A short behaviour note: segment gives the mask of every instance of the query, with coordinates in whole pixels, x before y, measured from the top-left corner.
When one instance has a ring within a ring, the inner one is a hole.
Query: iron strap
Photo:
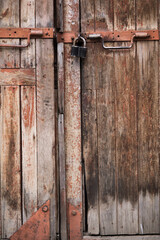
[[[19,45],[16,47],[24,47],[28,46],[30,42],[30,38],[34,38],[51,39],[56,38],[58,43],[59,42],[68,43],[73,43],[73,41],[79,34],[80,33],[73,32],[69,32],[57,33],[55,29],[56,28],[0,28],[0,39],[27,39],[28,41],[28,45]],[[132,40],[133,35],[140,33],[146,33],[148,37],[147,38],[137,39],[140,40],[155,41],[159,40],[159,30],[153,30],[137,31],[131,30],[129,31],[114,31],[98,32],[100,31],[95,32],[91,32],[81,33],[80,35],[86,39],[88,43],[89,42],[97,41],[99,35],[103,40],[104,38],[104,42],[128,42]],[[10,45],[5,45],[8,46]]]

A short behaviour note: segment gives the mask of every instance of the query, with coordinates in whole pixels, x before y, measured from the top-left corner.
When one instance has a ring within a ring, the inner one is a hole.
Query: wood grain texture
[[[22,173],[23,178],[22,180],[23,184],[22,189],[22,196],[23,204],[22,202],[23,210],[23,223],[27,221],[37,209],[37,169],[36,146],[36,108],[35,87],[28,87],[22,86],[21,89],[21,108],[22,130],[22,167],[23,175]]]
[[[115,156],[116,158],[115,149],[115,91],[114,68],[114,61],[113,52],[107,53],[101,48],[101,44],[94,45],[96,50],[97,48],[97,53],[96,57],[98,61],[97,68],[97,72],[96,81],[98,82],[97,99],[97,110],[98,132],[98,151],[99,173],[99,197],[100,219],[100,231],[101,235],[111,235],[117,233],[117,227],[116,200],[116,186],[115,177],[116,173]],[[103,66],[103,62],[106,63]]]
[[[6,27],[4,28],[11,27],[19,27],[19,0],[15,0],[14,3],[9,0],[1,0],[0,6],[1,4],[0,11],[0,26],[1,28]],[[17,68],[20,66],[19,53],[19,49],[8,49],[0,48],[0,68]],[[19,42],[20,41],[16,39],[12,40],[2,39],[1,38],[0,43],[11,44],[18,44]]]
[[[68,235],[70,236],[70,240],[75,240],[73,239],[82,240],[82,203],[81,166],[81,112],[80,89],[80,60],[76,58],[72,59],[70,53],[71,47],[68,43],[65,47],[65,113],[64,111],[65,117],[65,140],[66,162],[67,191],[68,211]],[[76,212],[76,215],[73,213]]]
[[[1,197],[2,217],[3,215],[2,222],[2,238],[7,238],[11,235],[20,227],[21,223],[21,175],[20,152],[20,109],[19,105],[20,97],[19,87],[2,87],[2,115],[3,119],[2,126],[2,141],[1,164]]]
[[[116,151],[117,173],[117,199],[118,197],[117,208],[118,234],[138,234],[138,190],[137,167],[137,116],[136,93],[135,58],[135,47],[128,51],[115,52],[115,68],[116,90]],[[124,30],[135,29],[135,0],[128,0],[124,1],[114,1],[114,24],[115,30]]]
[[[113,30],[114,12],[114,5],[113,1],[103,0],[99,0],[95,1],[95,30],[98,31],[111,31]]]
[[[129,29],[135,29],[135,1],[137,0],[115,0],[114,3],[114,30],[123,30],[125,31]]]
[[[87,197],[87,215],[88,233],[91,234],[99,234],[99,212],[98,191],[99,191],[98,187],[99,183],[98,178],[98,157],[97,134],[97,123],[96,100],[96,90],[83,90],[82,97],[82,106],[84,106],[82,112],[82,116],[83,122],[82,120],[83,130],[83,156],[85,167],[85,174]]]
[[[52,203],[53,209],[50,210],[54,212],[53,213],[52,218],[54,218],[54,225],[52,229],[52,238],[55,239],[56,235],[56,212],[54,208],[56,204],[56,200],[55,199],[56,195],[55,174],[55,114],[54,91],[54,48],[52,39],[36,39],[36,52],[37,74],[37,137],[38,175],[38,206],[42,205],[45,201],[52,197]],[[53,27],[53,1],[51,0],[46,1],[42,0],[36,2],[36,27]]]
[[[22,189],[22,199],[23,223],[26,222],[37,209],[37,167],[36,144],[36,91],[36,87],[22,87],[21,90],[22,122],[22,180],[23,184]],[[21,23],[21,27],[24,28],[35,27],[35,0],[27,1],[29,0],[22,0],[20,5],[21,9],[20,13]],[[35,67],[35,39],[32,39],[29,47],[21,49],[21,68],[25,68],[23,69],[24,73],[29,67],[30,72],[35,71],[31,69]],[[33,80],[34,86],[36,83],[36,74],[34,74],[32,79],[28,74],[28,82]],[[21,40],[21,44],[25,44],[27,40]]]
[[[67,200],[66,179],[66,165],[65,150],[65,146],[64,125],[64,82],[65,84],[64,71],[64,44],[59,42],[57,52],[58,50],[58,142],[59,170],[60,193],[60,218],[61,234],[61,238],[65,240],[67,240],[68,235],[67,232]]]
[[[63,0],[63,4],[64,8],[63,10],[64,14],[64,29],[62,30],[67,31],[71,31],[71,32],[73,31],[78,33],[79,31],[79,0]]]
[[[85,1],[86,0],[81,0],[81,26],[82,32],[93,31],[95,30],[95,0],[91,0]]]
[[[25,0],[21,0],[21,27],[24,28],[30,28],[30,27],[34,28],[35,26],[35,0],[29,0],[31,1]],[[35,68],[35,39],[31,39],[30,46],[27,48],[21,49],[21,68]],[[21,44],[23,44],[23,45],[27,43],[27,40],[21,40]]]
[[[2,238],[8,237],[16,231],[20,227],[21,223],[21,180],[20,153],[20,120],[19,97],[19,87],[2,87],[2,101],[3,103],[2,108],[3,130],[2,128],[1,141],[3,142],[1,151],[1,193],[2,198],[1,202],[2,214]],[[0,10],[0,27],[19,27],[19,1],[17,0],[13,2],[6,0],[7,1],[2,0]],[[0,48],[0,68],[17,68],[20,66],[19,51],[18,49],[4,49]],[[1,39],[0,43],[13,43],[17,44],[20,42],[17,39],[13,40]]]
[[[160,218],[159,211],[159,156],[158,119],[158,90],[159,86],[158,73],[158,42],[137,42],[137,60],[138,64],[137,68],[138,90],[138,140],[139,138],[138,147],[138,157],[139,161],[138,165],[139,187],[139,234],[156,233],[160,233],[159,223],[160,225],[159,218]],[[154,29],[158,27],[157,24],[158,23],[157,16],[158,6],[156,0],[150,2],[149,1],[137,2],[137,30]]]
[[[13,85],[11,86],[26,85],[35,85],[35,70],[33,69],[0,69],[0,85],[2,86]]]
[[[102,237],[83,237],[83,240],[159,240],[160,238],[160,236],[159,235],[155,235],[151,236],[153,235],[139,236],[135,236],[129,235],[131,236],[118,236]]]

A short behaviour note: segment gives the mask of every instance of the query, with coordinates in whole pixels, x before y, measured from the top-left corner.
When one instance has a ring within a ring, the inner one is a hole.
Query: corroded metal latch
[[[127,49],[131,49],[133,46],[134,40],[135,38],[146,39],[150,37],[149,33],[145,32],[136,32],[132,34],[130,42],[131,42],[129,46],[105,46],[105,38],[104,38],[99,34],[91,34],[87,37],[90,39],[94,39],[99,38],[102,40],[102,45],[104,49],[112,50]]]
[[[80,36],[84,38],[87,42],[99,41],[101,39],[104,48],[107,49],[130,49],[133,45],[133,41],[136,40],[141,40],[154,41],[159,40],[159,30],[133,31],[135,30],[125,31],[116,31],[96,32],[92,32],[80,33],[80,34],[76,32],[64,32],[62,33],[56,32],[55,28],[0,28],[0,39],[27,39],[27,44],[18,44],[20,45],[13,44],[9,44],[5,43],[5,40],[3,40],[4,43],[0,44],[0,47],[5,47],[24,48],[29,46],[30,44],[30,40],[31,38],[52,39],[57,39],[57,42],[69,43],[73,43],[74,39]],[[111,47],[107,47],[105,46],[105,42],[130,42],[132,43],[128,46],[122,47],[115,47],[117,46]]]
[[[51,39],[55,37],[54,32],[55,34],[55,29],[53,28],[0,28],[0,38],[3,39],[27,39],[27,43],[25,44],[4,44],[0,44],[0,47],[15,48],[25,48],[29,46],[30,44],[30,39],[33,38],[43,38],[41,39],[51,38]],[[3,40],[4,42],[6,41],[4,40]]]

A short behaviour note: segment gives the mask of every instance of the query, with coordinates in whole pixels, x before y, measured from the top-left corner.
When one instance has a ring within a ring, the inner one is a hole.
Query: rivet
[[[48,210],[48,206],[46,204],[42,209],[43,212],[47,212]]]
[[[74,209],[72,212],[73,217],[74,216],[78,215],[77,214],[77,213]]]

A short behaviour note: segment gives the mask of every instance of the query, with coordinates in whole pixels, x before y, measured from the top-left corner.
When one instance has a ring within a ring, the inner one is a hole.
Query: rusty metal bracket
[[[27,39],[27,44],[22,45],[10,44],[0,44],[0,47],[4,47],[11,48],[9,47],[18,48],[25,48],[29,46],[30,45],[30,41],[31,37],[37,38],[41,38],[43,39],[47,38],[51,38],[51,39],[55,37],[55,29],[53,28],[0,28],[0,38],[3,39]],[[2,41],[5,42],[5,40]]]
[[[42,240],[47,239],[49,240],[50,238],[50,200],[48,200],[44,205],[39,208],[37,212],[33,214],[29,220],[23,225],[22,225],[20,229],[9,238],[11,240],[23,239],[24,240],[35,239]]]

